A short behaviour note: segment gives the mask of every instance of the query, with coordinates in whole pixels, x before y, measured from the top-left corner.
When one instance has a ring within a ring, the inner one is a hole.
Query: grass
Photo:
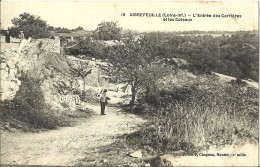
[[[185,84],[179,76],[177,83],[166,84],[162,89],[155,93],[151,104],[148,104],[149,110],[154,112],[150,118],[152,122],[150,126],[146,126],[140,131],[127,137],[127,141],[129,145],[139,147],[145,150],[151,154],[162,154],[170,151],[184,150],[186,153],[198,151],[203,148],[206,148],[210,145],[238,144],[246,141],[256,143],[258,140],[258,108],[259,110],[258,101],[259,96],[257,90],[251,87],[243,88],[239,85],[235,83],[218,83],[215,79],[208,76],[198,76]],[[178,83],[182,84],[181,87]],[[157,107],[153,104],[156,103]]]
[[[19,79],[23,82],[22,83],[16,95],[12,101],[5,101],[1,104],[0,109],[1,109],[0,116],[2,124],[3,125],[11,123],[16,124],[20,124],[21,130],[30,131],[36,129],[54,129],[59,126],[70,126],[74,121],[75,123],[75,118],[89,117],[89,112],[81,111],[77,110],[72,113],[72,111],[66,111],[66,109],[60,112],[52,110],[50,106],[46,104],[42,90],[38,81],[32,78],[28,77],[28,75],[25,75]]]

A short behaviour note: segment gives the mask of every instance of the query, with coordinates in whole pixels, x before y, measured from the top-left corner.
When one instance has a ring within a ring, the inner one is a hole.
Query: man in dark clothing
[[[6,43],[10,43],[10,35],[9,31],[6,32],[5,41]]]
[[[107,90],[105,89],[103,90],[102,91],[100,95],[100,99],[101,109],[101,115],[106,115],[104,114],[105,110],[106,101],[107,99],[106,94]]]

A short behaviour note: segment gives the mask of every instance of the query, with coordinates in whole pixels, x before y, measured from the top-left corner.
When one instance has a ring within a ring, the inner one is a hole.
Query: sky
[[[76,1],[45,1],[47,0],[34,2],[30,1],[7,1],[1,2],[1,28],[3,29],[12,26],[11,19],[19,16],[19,14],[26,12],[39,16],[50,25],[56,27],[65,27],[71,29],[80,26],[87,30],[94,30],[101,21],[118,21],[118,24],[124,29],[128,29],[140,31],[190,31],[194,30],[209,31],[227,31],[250,30],[258,30],[258,2],[254,1],[238,2],[225,2],[221,1],[215,2],[204,1],[200,2],[186,2],[174,1],[176,2],[164,1],[139,2],[133,1],[102,2]],[[130,13],[135,13],[172,14],[186,14],[186,18],[191,18],[193,21],[175,21],[176,18],[166,17],[175,20],[173,21],[163,21],[163,17],[136,17],[130,16]],[[220,17],[222,18],[193,17],[193,15],[198,16],[197,14],[212,14],[227,15],[231,14],[240,15],[242,18],[234,18]],[[120,15],[125,12],[125,17]]]

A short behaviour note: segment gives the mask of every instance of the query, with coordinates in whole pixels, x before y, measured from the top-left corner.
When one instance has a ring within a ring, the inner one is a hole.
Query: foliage
[[[232,46],[228,46],[222,49],[231,55],[225,54],[225,58],[234,62],[235,62],[241,71],[241,73],[240,77],[243,78],[250,78],[254,80],[258,81],[259,77],[259,62],[258,47],[258,43],[255,43],[256,40],[258,40],[258,37],[253,34],[243,34],[239,35],[235,35],[231,37],[228,41],[228,43]]]
[[[58,33],[70,33],[72,31],[67,28],[66,28],[62,27],[64,28],[59,27],[54,29],[56,30],[55,31]]]
[[[38,39],[39,38],[45,38],[49,36],[48,25],[47,27],[46,21],[44,21],[38,16],[32,15],[28,13],[24,12],[26,13],[20,14],[18,18],[13,18],[12,20],[12,24],[16,27],[12,29],[9,31],[13,34],[10,35],[17,37],[17,34],[16,34],[18,30],[24,32],[25,38],[29,38],[30,37]]]
[[[161,58],[171,58],[176,57],[181,58],[187,60],[191,64],[189,68],[192,73],[198,74],[207,73],[213,71],[232,76],[237,77],[245,78],[246,79],[250,78],[258,82],[259,69],[258,64],[258,35],[254,32],[238,32],[234,33],[231,37],[223,35],[218,37],[216,37],[209,35],[198,35],[180,36],[176,34],[170,33],[152,32],[147,34],[146,33],[147,38],[151,39],[157,49],[156,55]]]
[[[114,77],[118,78],[119,82],[126,82],[132,85],[132,97],[131,104],[133,105],[135,101],[135,98],[137,91],[141,86],[144,74],[143,69],[149,66],[153,55],[153,51],[152,46],[150,46],[148,41],[146,39],[142,39],[138,41],[134,41],[136,40],[130,38],[130,39],[125,40],[123,45],[119,45],[114,47],[111,47],[108,51],[107,56],[108,54],[108,60],[113,66]]]
[[[249,87],[245,88],[235,82],[231,84],[221,84],[217,83],[211,78],[206,78],[205,76],[201,76],[186,85],[187,86],[177,87],[174,85],[169,85],[167,90],[163,89],[157,92],[150,104],[158,107],[152,111],[156,111],[155,114],[149,113],[154,115],[152,124],[143,129],[136,137],[130,135],[131,140],[127,141],[131,143],[135,140],[140,140],[140,143],[139,147],[149,148],[154,153],[159,153],[169,151],[173,151],[182,149],[188,152],[200,147],[206,147],[213,144],[215,145],[228,144],[239,142],[239,140],[249,140],[254,142],[258,142],[258,112],[259,108],[258,103],[258,92],[256,89]],[[154,105],[153,102],[157,103]]]
[[[1,117],[7,118],[12,117],[23,122],[28,123],[31,127],[36,128],[43,128],[52,129],[59,125],[60,125],[59,120],[55,116],[50,109],[50,107],[45,104],[44,100],[44,96],[39,83],[38,81],[30,78],[26,75],[19,79],[23,82],[22,83],[15,97],[12,102],[8,102],[6,101],[2,104],[1,108]]]
[[[80,61],[77,63],[77,68],[73,68],[71,69],[72,73],[73,74],[77,76],[75,77],[80,77],[82,78],[84,83],[83,84],[83,93],[85,93],[85,83],[86,85],[85,77],[90,74],[91,74],[92,70],[92,69],[87,66],[89,65]]]
[[[72,74],[76,75],[78,77],[84,78],[89,74],[91,73],[91,70],[88,66],[88,64],[81,61],[80,61],[78,62],[77,63],[77,68],[71,68],[72,72]]]
[[[66,54],[73,55],[82,55],[86,56],[81,58],[83,59],[89,57],[100,59],[105,59],[107,58],[105,52],[106,54],[106,49],[104,45],[97,41],[91,41],[90,37],[79,41],[78,45],[77,45],[74,47],[67,49],[66,50]]]
[[[50,31],[54,31],[56,29],[52,26],[48,26],[48,30]]]
[[[84,30],[84,28],[80,26],[76,27],[78,28],[71,30],[74,31]]]
[[[146,104],[148,102],[149,102],[153,101],[152,103],[156,106],[156,102],[154,101],[153,100],[154,92],[157,92],[159,88],[158,89],[157,82],[158,80],[166,76],[170,73],[172,74],[176,74],[177,68],[176,70],[176,66],[172,66],[168,61],[154,61],[149,64],[145,66],[140,70],[138,72],[140,87],[145,91],[141,94],[140,94],[139,98],[142,99],[142,96],[144,96]],[[140,103],[142,103],[142,101],[143,100],[139,100]]]
[[[20,30],[18,27],[11,27],[9,31],[11,37],[18,38],[19,38]]]
[[[122,82],[130,84],[132,88],[132,99],[130,103],[132,108],[134,105],[137,93],[143,93],[145,97],[149,96],[151,91],[152,92],[157,89],[156,85],[156,81],[160,78],[164,76],[169,73],[175,73],[175,66],[173,67],[167,60],[163,61],[155,57],[156,50],[150,40],[147,40],[144,36],[138,39],[130,37],[124,40],[123,39],[123,44],[112,47],[108,50],[107,55],[108,60],[113,66],[113,77],[116,77],[120,83]]]
[[[93,33],[93,37],[98,40],[119,40],[121,36],[121,34],[122,28],[118,26],[118,23],[114,21],[110,21],[110,22],[108,21],[104,21],[99,24],[98,25],[96,29]]]

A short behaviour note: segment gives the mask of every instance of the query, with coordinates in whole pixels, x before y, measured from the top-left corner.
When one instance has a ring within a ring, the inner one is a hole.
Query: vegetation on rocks
[[[61,125],[57,120],[57,118],[53,112],[50,108],[45,102],[43,93],[39,83],[36,79],[31,78],[26,75],[25,75],[18,79],[20,79],[22,83],[15,97],[12,101],[4,101],[4,102],[1,106],[1,118],[4,119],[15,119],[19,120],[28,124],[34,128],[43,128],[52,129],[59,125]]]

